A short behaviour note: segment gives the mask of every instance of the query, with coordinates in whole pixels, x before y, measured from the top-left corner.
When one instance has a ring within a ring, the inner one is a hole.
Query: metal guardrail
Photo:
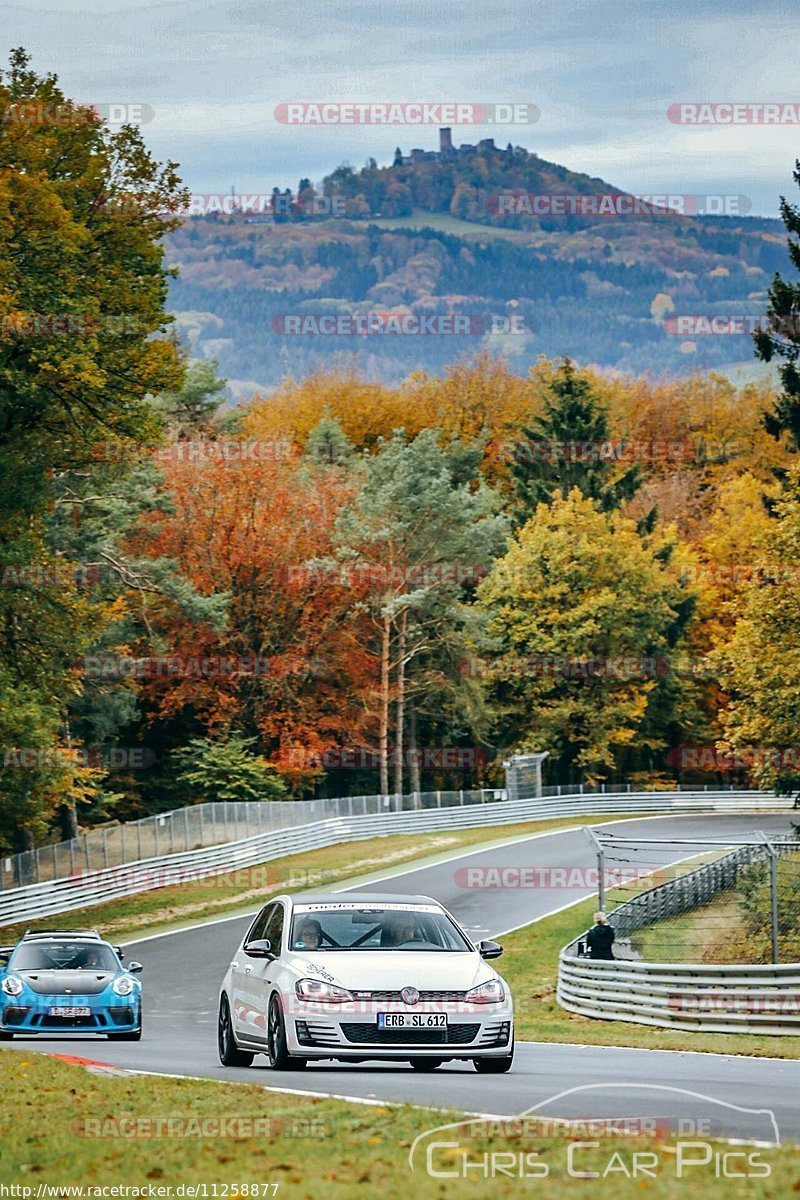
[[[377,813],[330,817],[216,846],[150,858],[101,870],[83,870],[65,879],[0,892],[0,926],[68,912],[159,887],[227,873],[288,855],[345,842],[395,834],[502,825],[563,817],[600,815],[608,813],[738,812],[785,810],[791,801],[757,792],[684,792],[563,795],[514,801],[498,799],[468,803],[464,792],[464,803],[396,811],[401,797],[382,799],[383,808]]]
[[[800,964],[779,965],[658,963],[625,959],[595,960],[577,957],[578,937],[564,947],[559,956],[557,1000],[568,1011],[594,1018],[632,1022],[689,1031],[742,1032],[800,1036]],[[744,846],[679,878],[644,892],[614,909],[609,918],[620,940],[637,930],[666,918],[676,916],[708,902],[719,892],[734,887],[743,869],[770,856],[767,846]],[[775,853],[797,853],[800,843],[772,845]]]
[[[557,998],[564,1009],[589,1017],[632,1022],[689,1031],[740,1032],[787,1035],[800,1035],[800,965],[692,965],[623,961],[603,961],[568,957],[561,951]]]
[[[75,839],[46,844],[14,855],[0,855],[0,890],[71,877],[78,872],[107,869],[115,866],[241,840],[260,834],[332,817],[347,817],[410,809],[460,806],[508,798],[505,788],[422,792],[388,798],[376,794],[311,800],[263,802],[231,801],[199,804],[168,811],[126,823],[112,824],[85,832]],[[631,785],[606,783],[599,785],[555,785],[542,788],[541,796],[586,795],[632,793]],[[532,798],[536,793],[532,789],[511,798]]]

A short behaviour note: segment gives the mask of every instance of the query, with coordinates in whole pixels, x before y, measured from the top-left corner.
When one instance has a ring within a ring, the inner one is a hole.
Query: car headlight
[[[499,1003],[505,999],[505,991],[502,984],[499,979],[494,979],[473,988],[466,993],[465,1002],[482,1004]]]
[[[295,986],[296,993],[299,999],[306,1001],[316,1001],[325,1003],[338,1004],[353,1002],[354,998],[351,992],[344,988],[327,983],[321,980],[310,978],[306,978],[298,981]]]
[[[129,995],[133,992],[135,985],[134,980],[127,976],[121,976],[114,980],[112,986],[112,990],[117,994],[121,996]]]
[[[18,996],[23,992],[24,988],[23,982],[17,977],[13,975],[8,975],[2,981],[2,989],[7,995]]]

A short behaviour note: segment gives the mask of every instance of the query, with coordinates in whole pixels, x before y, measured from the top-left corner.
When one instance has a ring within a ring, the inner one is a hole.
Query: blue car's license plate
[[[87,1006],[51,1006],[49,1009],[49,1016],[74,1017],[91,1016],[91,1009]]]

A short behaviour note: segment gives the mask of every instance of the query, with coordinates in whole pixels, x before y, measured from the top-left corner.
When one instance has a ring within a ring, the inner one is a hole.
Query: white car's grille
[[[463,1001],[467,993],[463,991],[441,991],[421,990],[419,994],[419,1004],[442,1003],[453,1003]],[[354,990],[353,995],[359,1000],[368,1000],[373,1002],[390,1003],[404,1003],[400,991],[382,991]]]

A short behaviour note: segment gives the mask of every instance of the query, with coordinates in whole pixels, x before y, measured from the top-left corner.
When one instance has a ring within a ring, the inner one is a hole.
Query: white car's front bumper
[[[288,1049],[292,1054],[309,1058],[367,1058],[406,1059],[410,1057],[456,1058],[505,1057],[510,1053],[513,1042],[513,1006],[507,996],[503,1002],[495,1004],[428,1004],[421,1002],[416,1006],[384,1001],[359,1001],[355,1004],[337,1005],[293,1001],[284,1014]],[[399,1013],[433,1012],[446,1014],[447,1028],[381,1029],[378,1025],[378,1013]]]

